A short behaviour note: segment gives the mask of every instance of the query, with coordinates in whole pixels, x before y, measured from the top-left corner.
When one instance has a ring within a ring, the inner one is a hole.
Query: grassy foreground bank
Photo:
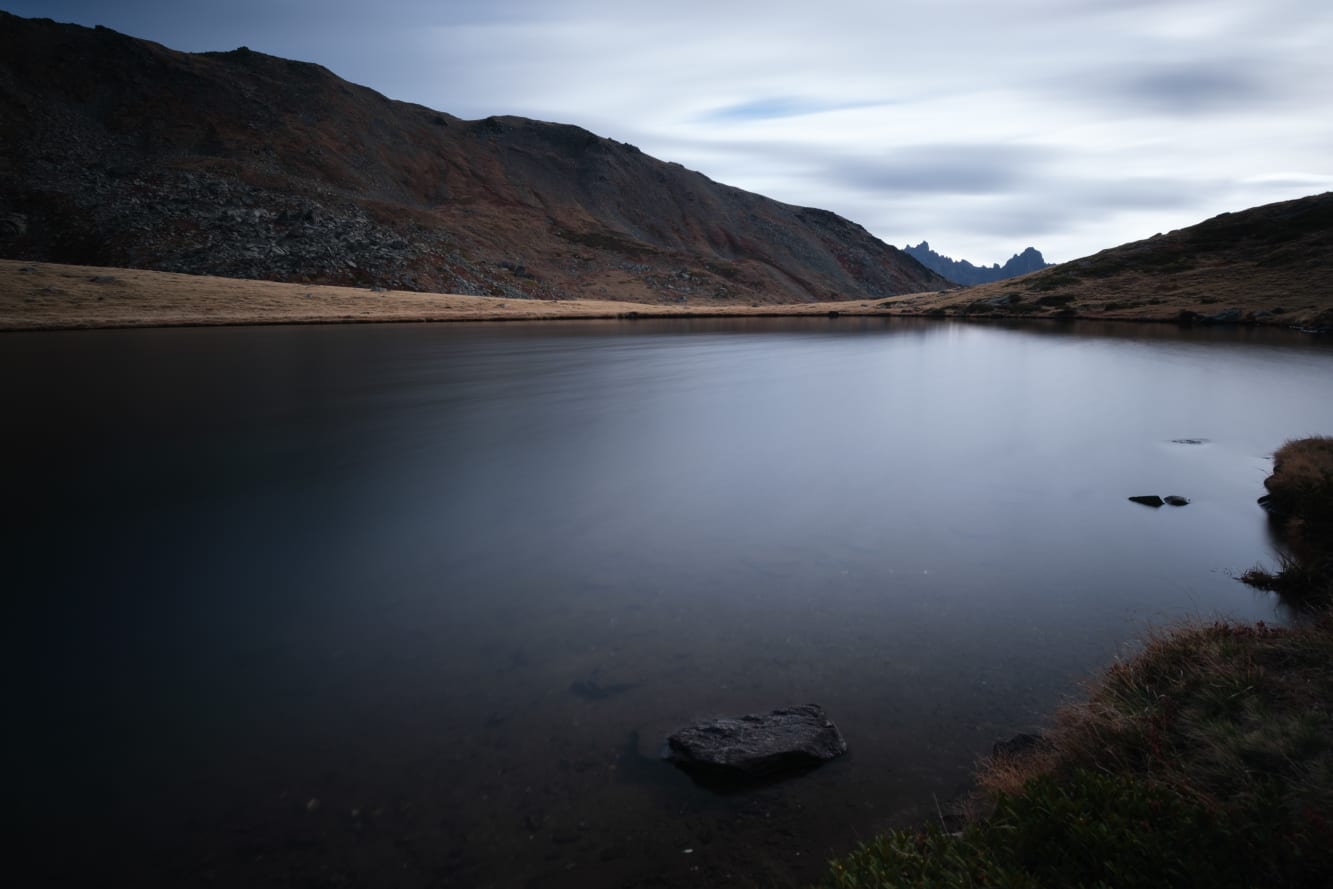
[[[1286,444],[1276,455],[1267,504],[1293,545],[1281,577],[1310,617],[1289,628],[1218,623],[1181,629],[1152,638],[1138,656],[1107,669],[1084,703],[1062,710],[1051,730],[1021,753],[993,757],[981,770],[976,805],[982,814],[961,830],[894,831],[831,863],[827,887],[1055,887],[1094,886],[1325,887],[1333,884],[1333,593],[1326,573],[1333,541],[1333,438],[1312,438]]]

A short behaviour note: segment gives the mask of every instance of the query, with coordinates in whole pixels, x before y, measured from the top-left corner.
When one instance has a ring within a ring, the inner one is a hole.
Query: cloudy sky
[[[1031,245],[1058,262],[1199,221],[1215,214],[1333,189],[1333,4],[1326,0],[678,0],[226,0],[0,0],[0,8],[19,14],[108,27],[187,51],[250,49],[313,62],[390,96],[470,118],[507,113],[580,125],[725,182],[791,203],[832,209],[896,246],[927,240],[942,253],[988,265]]]

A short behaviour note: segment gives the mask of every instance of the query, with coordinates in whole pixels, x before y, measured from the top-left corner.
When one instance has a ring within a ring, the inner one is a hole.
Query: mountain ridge
[[[1333,330],[1333,296],[1327,284],[1333,276],[1333,191],[1224,213],[1187,227],[1114,247],[1019,277],[952,292],[911,297],[895,302],[904,312],[954,316],[1006,318],[1085,318],[1169,321],[1187,324],[1275,324],[1315,331]]]
[[[949,280],[963,286],[971,286],[1011,278],[1051,266],[1036,248],[1029,246],[1020,253],[1015,254],[1002,266],[997,263],[990,266],[977,266],[966,260],[955,260],[931,249],[929,243],[923,239],[919,245],[903,247],[904,252],[916,259],[928,268]]]
[[[948,287],[948,282],[860,226],[827,211],[785,204],[726,185],[575,126],[503,116],[468,121],[343,81],[324,67],[246,50],[189,54],[115,32],[0,14],[0,257],[250,278],[552,299],[581,295],[646,302],[801,302],[883,297]]]

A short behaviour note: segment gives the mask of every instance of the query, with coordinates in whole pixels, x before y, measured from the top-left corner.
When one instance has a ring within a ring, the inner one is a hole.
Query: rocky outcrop
[[[667,737],[662,756],[686,770],[734,773],[739,776],[760,777],[814,766],[847,753],[848,745],[838,729],[818,705],[804,705],[733,718],[721,718],[699,723],[680,730]]]
[[[540,298],[580,296],[653,302],[795,302],[872,298],[946,287],[948,282],[848,220],[824,211],[787,205],[711,181],[707,177],[580,128],[513,117],[466,121],[344,82],[324,68],[249,51],[186,54],[110,31],[21,18],[0,11],[0,257],[305,282]]]

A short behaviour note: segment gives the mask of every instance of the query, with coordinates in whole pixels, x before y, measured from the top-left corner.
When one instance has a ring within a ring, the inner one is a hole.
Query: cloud
[[[1312,194],[1333,190],[1333,173],[1319,174],[1306,172],[1284,171],[1253,176],[1242,180],[1241,185],[1285,189],[1296,189]]]
[[[887,103],[879,102],[851,102],[787,96],[756,99],[724,106],[699,115],[698,119],[703,122],[726,123],[799,117],[850,109],[879,107]]]
[[[1230,60],[1190,64],[1170,64],[1112,79],[1109,94],[1137,108],[1168,115],[1188,115],[1218,113],[1235,114],[1255,106],[1268,106],[1281,99],[1281,93],[1271,86],[1267,75],[1252,63]]]
[[[1234,209],[1326,190],[1333,175],[1333,53],[1333,6],[1322,0],[1018,0],[1003,4],[972,0],[888,4],[875,0],[760,0],[651,2],[647,0],[378,0],[238,0],[229,4],[191,0],[9,0],[11,12],[108,26],[188,51],[240,46],[314,62],[387,95],[469,118],[507,113],[577,124],[724,182],[794,204],[832,209],[895,244],[926,238],[949,254],[977,262],[1001,261],[1028,244],[1068,259]]]
[[[1051,149],[1003,144],[959,144],[943,143],[900,147],[872,156],[834,160],[822,173],[843,184],[868,192],[894,194],[994,194],[1018,188],[1032,180],[1043,164],[1058,153]]]

